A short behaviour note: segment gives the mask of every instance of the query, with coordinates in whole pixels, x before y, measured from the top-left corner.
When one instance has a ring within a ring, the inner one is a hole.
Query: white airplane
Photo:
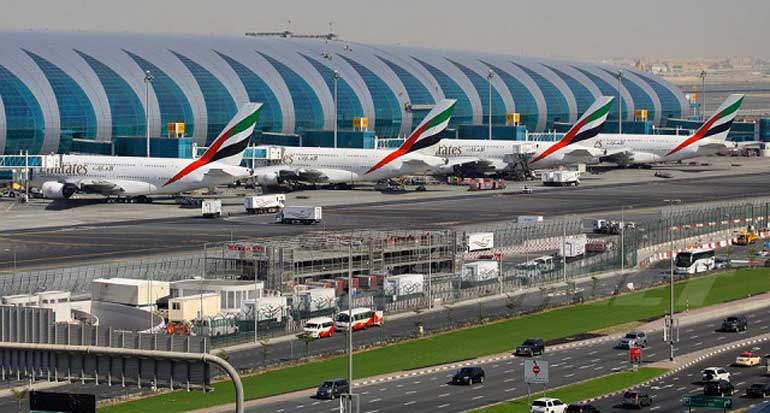
[[[44,197],[52,199],[67,199],[76,193],[89,193],[128,198],[132,200],[148,201],[147,195],[175,194],[203,188],[211,188],[249,177],[252,173],[249,169],[240,166],[244,151],[247,146],[258,119],[262,103],[248,103],[243,106],[202,156],[195,160],[151,157],[129,157],[74,155],[60,155],[60,165],[52,168],[41,168],[31,180],[33,185],[40,186]]]
[[[254,168],[254,177],[257,184],[266,187],[272,187],[286,183],[327,184],[339,184],[346,185],[358,182],[373,182],[408,175],[421,175],[429,172],[437,166],[447,164],[447,159],[423,154],[420,150],[435,145],[441,139],[435,136],[447,127],[457,101],[453,99],[444,99],[438,103],[397,150],[301,147],[280,147],[282,154],[281,164],[272,166]]]
[[[607,162],[623,166],[678,161],[716,154],[723,150],[741,146],[726,140],[730,129],[744,98],[742,94],[733,94],[728,97],[717,110],[693,135],[687,136],[616,134],[602,134],[561,145],[561,141],[543,148],[529,162],[531,168],[544,168],[569,165],[579,163],[592,163]],[[582,160],[560,157],[560,150],[572,146],[576,150],[585,150],[586,157]],[[560,147],[553,150],[554,145]]]

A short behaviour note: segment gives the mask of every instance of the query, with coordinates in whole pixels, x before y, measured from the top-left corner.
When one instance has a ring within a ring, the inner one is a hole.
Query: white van
[[[317,318],[312,318],[306,321],[303,328],[305,335],[314,338],[318,338],[331,337],[334,332],[334,320],[330,317],[315,317]]]

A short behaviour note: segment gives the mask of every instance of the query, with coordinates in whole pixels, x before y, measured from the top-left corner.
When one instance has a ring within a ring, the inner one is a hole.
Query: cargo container
[[[544,171],[541,175],[541,179],[544,186],[578,186],[580,182],[579,178],[580,174],[578,171],[564,170],[557,170],[553,171]]]
[[[322,219],[322,207],[318,206],[290,206],[285,208],[280,212],[279,212],[276,218],[280,223],[297,224],[313,224],[320,223]]]
[[[221,216],[222,209],[222,205],[221,200],[215,199],[204,199],[201,204],[201,212],[203,217],[210,218],[217,218]]]
[[[271,195],[247,196],[244,199],[244,207],[247,213],[252,214],[276,213],[285,207],[286,194],[269,194]]]
[[[402,274],[400,275],[393,275],[385,277],[383,287],[385,296],[391,296],[396,297],[422,294],[424,289],[424,274]]]
[[[349,290],[348,281],[347,277],[338,277],[337,276],[336,281],[342,285],[342,290],[346,292]],[[352,288],[357,290],[359,286],[359,282],[358,278],[354,277],[352,279]]]
[[[517,219],[517,224],[524,225],[532,225],[536,224],[544,222],[543,221],[543,216],[527,215],[520,215]]]
[[[496,279],[499,273],[499,266],[497,261],[476,261],[467,263],[463,266],[463,270],[461,276],[462,282],[473,283],[479,283]]]
[[[120,278],[103,279],[99,278],[92,281],[92,300],[114,303],[133,306],[148,306],[155,305],[157,300],[163,298],[168,297],[170,293],[170,282]]]
[[[377,281],[377,277],[373,275],[367,275],[363,276],[359,275],[354,277],[358,280],[358,287],[362,289],[372,289],[376,288],[378,284]]]
[[[494,232],[478,232],[476,233],[470,233],[466,235],[466,251],[469,252],[477,251],[486,250],[490,249],[494,247]]]
[[[202,318],[206,319],[214,316],[220,314],[221,308],[220,294],[216,293],[206,293],[182,297],[172,298],[168,300],[168,320],[171,322],[179,322],[190,321]]]
[[[584,234],[580,234],[578,235],[570,236],[562,240],[559,246],[559,255],[568,259],[573,259],[581,257],[585,254],[585,248],[587,241],[587,236]]]

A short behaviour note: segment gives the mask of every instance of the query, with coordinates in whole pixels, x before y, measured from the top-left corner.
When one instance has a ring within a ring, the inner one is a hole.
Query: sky
[[[622,57],[634,58],[723,57],[741,56],[770,57],[768,42],[770,35],[770,0],[721,1],[717,0],[542,0],[538,1],[498,0],[284,0],[276,1],[250,0],[0,0],[0,30],[187,33],[241,35],[248,31],[275,31],[290,30],[297,33],[326,33],[332,30],[345,40],[370,43],[477,50],[526,55],[594,59]]]

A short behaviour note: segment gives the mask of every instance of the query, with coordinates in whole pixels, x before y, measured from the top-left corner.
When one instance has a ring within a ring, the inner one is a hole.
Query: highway
[[[770,195],[770,186],[766,185],[770,172],[746,175],[718,176],[574,188],[563,188],[530,194],[510,193],[495,193],[432,199],[397,200],[375,203],[365,202],[355,205],[324,207],[324,224],[312,226],[296,226],[275,224],[273,216],[253,216],[241,215],[215,220],[193,217],[152,219],[93,225],[75,225],[63,227],[5,231],[0,238],[0,267],[21,269],[46,266],[59,267],[64,263],[76,265],[84,262],[198,250],[207,242],[219,242],[241,237],[266,238],[327,231],[351,231],[363,229],[433,229],[494,222],[510,222],[518,215],[542,215],[546,218],[569,215],[600,216],[604,213],[615,213],[624,207],[629,220],[636,220],[652,214],[639,209],[662,207],[667,199],[680,199],[687,204],[765,196]],[[105,208],[120,207],[105,204]]]

